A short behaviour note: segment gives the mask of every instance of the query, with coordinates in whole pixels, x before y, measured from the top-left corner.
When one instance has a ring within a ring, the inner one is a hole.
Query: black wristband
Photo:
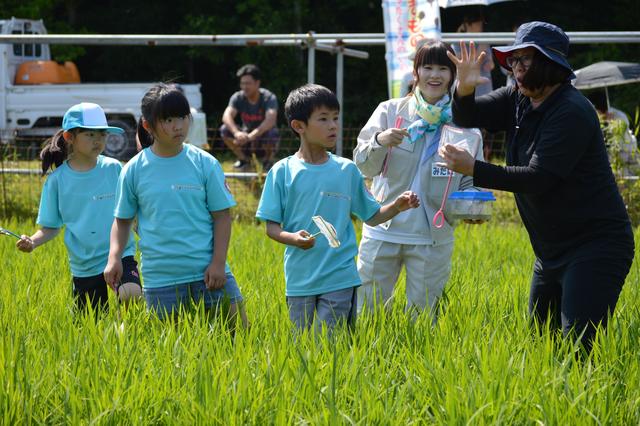
[[[376,132],[374,136],[374,142],[378,145],[376,146],[382,147],[383,145],[379,143],[378,139],[378,135],[382,132]]]

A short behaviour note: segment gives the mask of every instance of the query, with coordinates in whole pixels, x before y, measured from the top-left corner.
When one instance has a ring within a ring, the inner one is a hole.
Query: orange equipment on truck
[[[19,85],[44,84],[59,84],[80,83],[80,76],[76,65],[72,62],[67,61],[61,64],[55,61],[49,61],[40,60],[36,61],[28,61],[20,64],[16,72],[14,84]]]

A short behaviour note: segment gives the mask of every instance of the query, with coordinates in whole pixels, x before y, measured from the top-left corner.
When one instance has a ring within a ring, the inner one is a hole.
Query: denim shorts
[[[356,316],[357,294],[355,286],[349,288],[313,296],[287,296],[286,299],[289,310],[289,315],[290,319],[299,330],[314,328],[318,332],[324,324],[330,330],[334,328],[341,322],[351,329],[355,326]]]
[[[226,277],[227,281],[222,289],[212,290],[208,290],[203,280],[172,285],[156,288],[143,288],[144,295],[147,303],[147,308],[156,312],[162,320],[166,313],[172,314],[179,311],[181,306],[189,307],[188,306],[203,303],[205,309],[215,308],[227,300],[232,304],[236,304],[243,301],[243,297],[233,274],[227,273]]]

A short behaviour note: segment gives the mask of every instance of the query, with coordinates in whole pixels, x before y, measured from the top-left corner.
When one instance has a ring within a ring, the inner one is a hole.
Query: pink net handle
[[[391,155],[392,151],[392,147],[388,147],[387,154],[384,165],[381,175],[382,177],[386,177],[389,162],[390,162]],[[397,116],[395,120],[394,127],[395,128],[401,128],[403,120],[403,118],[399,116]]]
[[[433,224],[436,228],[441,229],[444,225],[445,220],[444,213],[444,207],[445,207],[448,194],[451,182],[453,176],[453,172],[450,172],[440,208],[436,213],[433,218]]]

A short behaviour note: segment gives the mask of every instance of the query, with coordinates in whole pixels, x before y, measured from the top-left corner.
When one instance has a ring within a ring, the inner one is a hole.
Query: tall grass
[[[533,333],[527,314],[528,284],[533,260],[526,234],[517,226],[490,226],[459,227],[453,262],[453,271],[436,325],[424,314],[414,321],[403,311],[405,299],[400,291],[390,314],[361,317],[352,336],[339,332],[331,339],[304,334],[294,338],[287,318],[282,267],[282,247],[267,239],[261,226],[235,224],[230,254],[231,267],[243,289],[252,326],[233,337],[220,319],[209,323],[201,310],[193,309],[174,324],[161,323],[140,306],[122,312],[120,322],[116,305],[97,320],[74,313],[67,262],[61,237],[30,254],[17,253],[10,238],[1,238],[0,301],[0,420],[3,424],[27,423],[74,424],[293,424],[637,424],[640,420],[640,322],[639,263],[635,261],[607,333],[600,334],[590,359],[577,361],[572,343],[551,332]],[[23,233],[33,230],[32,223],[12,221],[4,226]]]

